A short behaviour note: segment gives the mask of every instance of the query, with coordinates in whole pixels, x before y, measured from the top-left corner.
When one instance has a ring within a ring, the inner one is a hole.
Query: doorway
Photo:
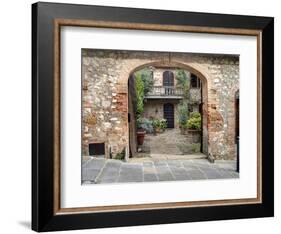
[[[163,110],[164,114],[163,112],[164,119],[168,120],[167,121],[167,128],[174,128],[174,105],[170,103],[165,103],[167,104],[164,104]]]

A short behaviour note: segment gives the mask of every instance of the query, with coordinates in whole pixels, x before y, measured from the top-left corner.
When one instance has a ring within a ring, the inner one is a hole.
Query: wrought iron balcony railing
[[[165,98],[166,97],[171,98],[173,97],[178,98],[182,98],[183,94],[183,89],[181,88],[176,87],[172,86],[153,86],[152,90],[146,95],[146,98],[152,97],[150,98],[157,97],[161,97]]]

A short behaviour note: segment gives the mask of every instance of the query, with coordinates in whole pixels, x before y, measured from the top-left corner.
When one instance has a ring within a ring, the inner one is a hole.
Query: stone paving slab
[[[171,181],[176,180],[170,169],[167,165],[161,165],[159,166],[160,165],[156,166],[156,172],[159,179],[159,181]]]
[[[206,176],[202,171],[195,167],[187,167],[185,166],[187,173],[191,179],[192,180],[202,180],[209,179]]]
[[[95,179],[99,173],[101,171],[99,170],[88,168],[84,168],[82,171],[82,180],[85,181],[95,181]]]
[[[191,178],[191,176],[189,175],[184,167],[180,167],[176,166],[177,167],[171,166],[170,167],[171,171],[174,176],[176,180],[190,180]]]
[[[120,170],[122,163],[123,162],[117,161],[110,161],[108,162],[107,162],[103,170],[101,170],[101,172],[99,176],[98,177],[95,182],[98,183],[112,183],[117,182],[117,180],[119,176]]]
[[[85,156],[83,157],[82,158],[82,165],[84,165],[91,160],[91,157],[89,156]]]
[[[123,164],[121,167],[120,172],[119,179],[118,177],[118,182],[143,182],[143,174],[142,165],[141,165]]]
[[[144,182],[148,182],[159,181],[158,176],[157,178],[156,174],[144,174]]]
[[[146,182],[167,181],[190,180],[222,179],[230,179],[239,178],[239,173],[235,172],[236,162],[234,161],[216,161],[214,164],[205,159],[162,159],[146,161],[132,162],[126,162],[119,160],[89,157],[87,158],[83,158],[82,163],[82,183],[85,184],[118,183],[133,182]]]

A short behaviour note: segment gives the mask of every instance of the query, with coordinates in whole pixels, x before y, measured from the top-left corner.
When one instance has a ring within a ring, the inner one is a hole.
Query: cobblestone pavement
[[[176,128],[172,129],[167,129],[162,133],[158,133],[157,135],[151,134],[146,134],[144,140],[144,142],[142,146],[140,146],[140,152],[133,157],[154,157],[154,155],[160,155],[158,154],[167,155],[187,155],[192,153],[191,149],[190,151],[191,146],[192,145],[188,144],[187,136],[180,133],[180,129]],[[199,145],[199,150],[200,148],[200,143]]]
[[[156,154],[167,154],[178,155],[182,155],[184,154],[180,148],[179,149],[180,144],[182,146],[186,145],[184,144],[187,140],[185,135],[180,134],[180,130],[176,128],[172,129],[166,129],[164,133],[159,133],[156,135],[150,134],[146,134],[144,140],[144,144],[139,148],[141,148],[141,152],[139,154],[141,157],[144,156]],[[135,156],[138,157],[138,155]]]
[[[177,146],[181,141],[186,141],[185,136],[181,134],[180,133],[179,129],[174,128],[176,129],[168,129],[164,132],[156,135],[146,134],[146,135],[144,139],[144,143],[143,147],[151,154],[168,154],[179,155],[183,154]]]
[[[124,162],[119,160],[88,157],[83,157],[82,164],[82,184],[89,184],[112,183],[135,182],[176,181],[179,180],[194,180],[239,178],[239,174],[235,171],[236,161],[228,161],[222,160],[211,163],[206,159],[164,159],[158,160],[153,158],[134,162]]]

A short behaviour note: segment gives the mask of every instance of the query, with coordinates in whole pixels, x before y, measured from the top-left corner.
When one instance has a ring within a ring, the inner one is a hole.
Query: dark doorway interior
[[[167,104],[164,104],[164,109],[163,107],[164,113],[164,117],[167,121],[167,128],[174,128],[174,105],[169,103],[165,103]]]
[[[235,111],[236,109],[235,118],[235,123],[236,121],[235,125],[235,129],[236,127],[235,131],[236,139],[239,135],[239,96],[237,97],[236,95],[235,104]]]
[[[104,156],[105,154],[105,144],[103,143],[93,143],[89,144],[89,155],[92,156]]]

